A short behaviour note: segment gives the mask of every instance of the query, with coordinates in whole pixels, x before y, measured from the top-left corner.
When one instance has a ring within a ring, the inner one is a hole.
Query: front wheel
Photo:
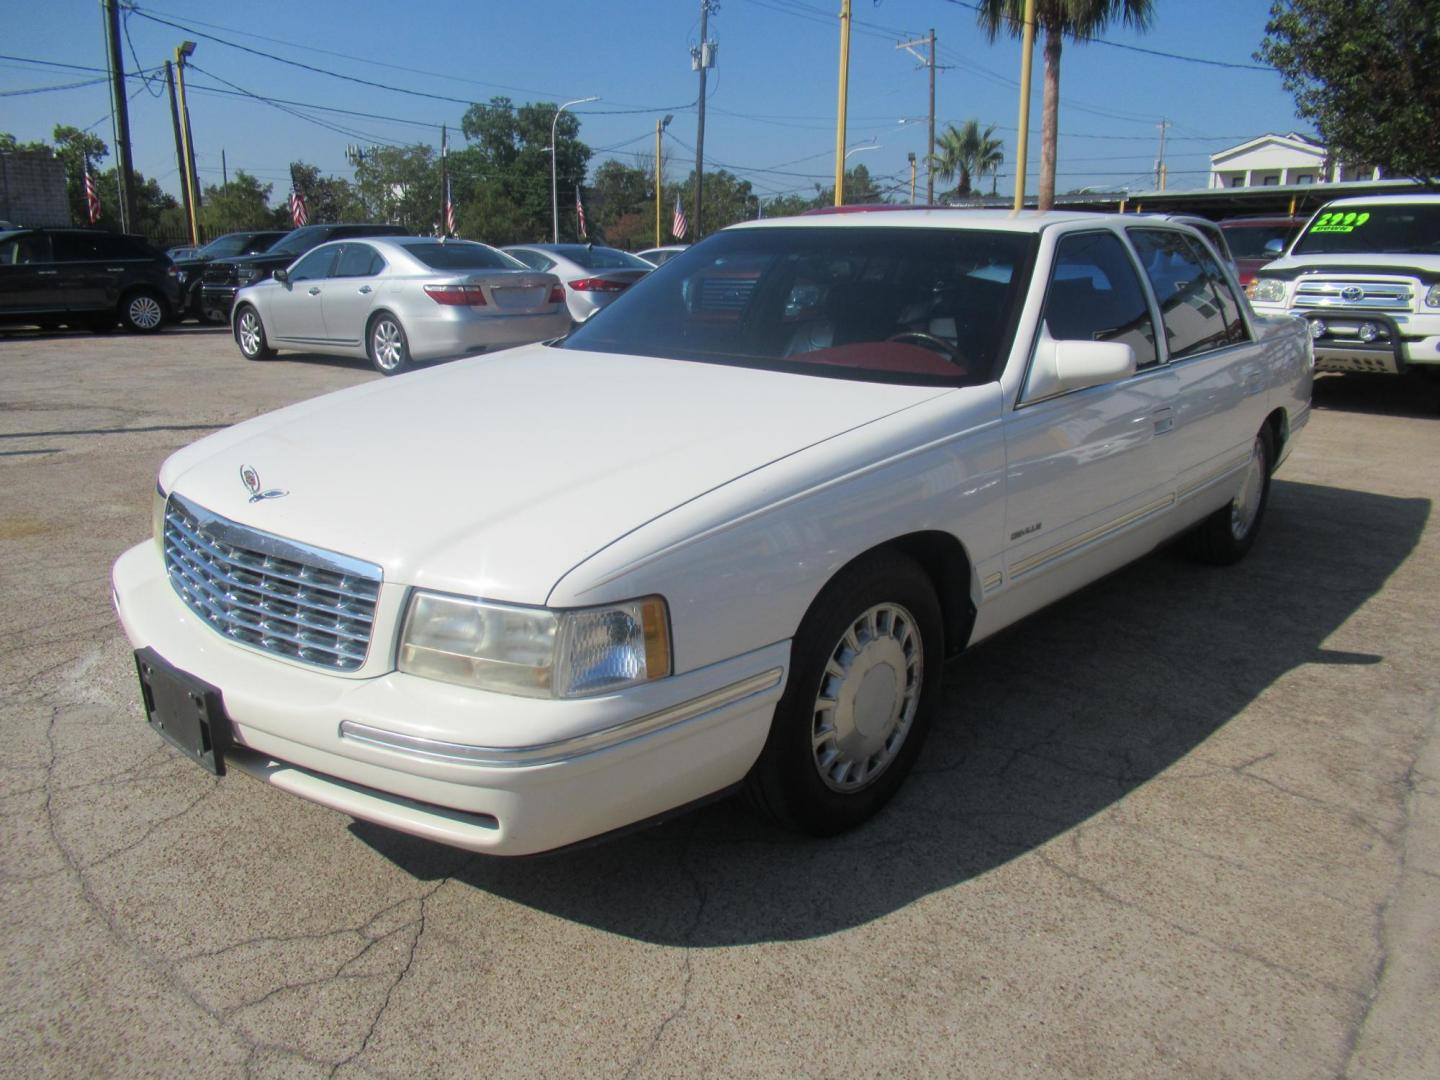
[[[256,361],[271,358],[274,354],[274,350],[268,346],[262,321],[255,308],[247,305],[240,308],[236,315],[234,323],[234,336],[240,350],[247,359]]]
[[[165,309],[162,300],[155,294],[146,290],[139,290],[129,294],[122,300],[119,311],[120,319],[126,330],[136,333],[155,333],[161,329],[165,318]]]
[[[899,553],[883,553],[854,563],[838,574],[816,599],[795,637],[789,681],[777,709],[766,745],[746,781],[748,801],[784,826],[817,835],[830,835],[852,828],[872,816],[895,794],[919,755],[940,691],[944,651],[942,614],[931,581],[917,563]]]
[[[1252,444],[1250,456],[1242,474],[1241,486],[1231,502],[1206,518],[1189,534],[1186,545],[1189,554],[1199,561],[1217,565],[1229,565],[1241,560],[1254,544],[1268,503],[1272,465],[1274,458],[1274,439],[1267,424],[1256,436]]]
[[[410,367],[411,361],[406,334],[398,319],[387,313],[382,313],[372,321],[368,337],[368,351],[373,366],[382,374],[388,376],[399,374]]]

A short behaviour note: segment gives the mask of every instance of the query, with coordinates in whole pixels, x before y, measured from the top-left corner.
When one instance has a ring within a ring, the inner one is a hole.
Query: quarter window
[[[1155,229],[1131,229],[1130,233],[1160,305],[1170,359],[1180,359],[1245,340],[1245,331],[1238,304],[1213,257],[1202,246],[1179,232]]]
[[[1058,340],[1112,341],[1127,344],[1134,350],[1138,369],[1156,364],[1158,360],[1153,321],[1137,272],[1123,242],[1111,232],[1092,232],[1065,236],[1057,245],[1055,264],[1045,298],[1044,323],[1051,337]]]

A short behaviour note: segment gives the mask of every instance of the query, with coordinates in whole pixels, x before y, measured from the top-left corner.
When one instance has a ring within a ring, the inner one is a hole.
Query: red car
[[[1306,222],[1307,217],[1271,216],[1226,219],[1219,222],[1234,257],[1241,285],[1248,288],[1260,268],[1282,255]]]

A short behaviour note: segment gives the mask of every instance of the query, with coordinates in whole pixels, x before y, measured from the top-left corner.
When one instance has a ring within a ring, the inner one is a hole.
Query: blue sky
[[[665,147],[667,176],[694,166],[697,80],[688,53],[698,39],[699,0],[480,0],[402,5],[371,0],[254,0],[241,4],[138,0],[139,10],[217,38],[363,79],[445,97],[479,101],[503,93],[518,102],[601,96],[580,109],[583,139],[599,151],[591,162],[652,151],[655,120],[666,111],[675,115]],[[288,191],[287,163],[298,158],[348,177],[347,143],[438,141],[442,122],[456,132],[465,105],[383,90],[292,67],[144,18],[137,11],[127,19],[126,67],[159,65],[185,36],[197,39],[190,105],[202,183],[219,183],[223,148],[230,170],[244,169],[275,185],[276,202]],[[1170,121],[1167,152],[1171,189],[1204,186],[1209,153],[1258,134],[1302,127],[1276,73],[1187,63],[1093,43],[1063,50],[1059,187],[1149,188],[1162,118]],[[707,101],[706,164],[732,167],[766,195],[827,185],[833,172],[839,0],[722,0],[709,29],[719,48]],[[996,125],[1007,152],[999,190],[1010,190],[1018,107],[1019,42],[988,42],[969,9],[951,0],[854,0],[848,145],[872,144],[849,159],[908,187],[907,153],[925,151],[926,73],[895,41],[936,29],[940,50],[936,125],[973,118]],[[1142,35],[1116,25],[1103,36],[1111,42],[1245,65],[1262,38],[1268,0],[1157,1],[1153,28]],[[0,128],[24,140],[48,137],[56,122],[89,127],[111,142],[108,96],[105,84],[17,96],[12,92],[94,78],[90,73],[0,60]],[[105,65],[103,21],[97,0],[0,0],[0,54],[96,67]],[[135,166],[174,194],[179,192],[168,108],[161,79],[151,89],[133,82],[131,107]],[[207,92],[228,84],[262,95],[383,115],[383,120],[296,109],[347,131],[339,132],[247,98]],[[1034,190],[1038,156],[1041,54],[1036,47],[1029,190]]]

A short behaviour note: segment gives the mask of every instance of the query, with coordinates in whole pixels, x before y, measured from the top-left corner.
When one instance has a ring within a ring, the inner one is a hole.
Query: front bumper
[[[136,648],[151,647],[171,664],[219,688],[241,749],[227,757],[233,765],[284,789],[352,816],[469,850],[498,854],[531,854],[567,845],[649,819],[731,786],[744,777],[762,749],[788,666],[789,642],[780,642],[723,662],[616,694],[571,701],[533,700],[471,690],[393,672],[373,678],[346,678],[317,671],[235,644],[195,617],[173,592],[154,544],[146,542],[122,554],[111,575],[115,605],[126,634]]]
[[[1281,305],[1253,304],[1257,313],[1288,315],[1304,320],[1311,329],[1316,372],[1359,372],[1402,374],[1412,365],[1440,365],[1440,314],[1372,311],[1334,307],[1293,307],[1288,309]]]

